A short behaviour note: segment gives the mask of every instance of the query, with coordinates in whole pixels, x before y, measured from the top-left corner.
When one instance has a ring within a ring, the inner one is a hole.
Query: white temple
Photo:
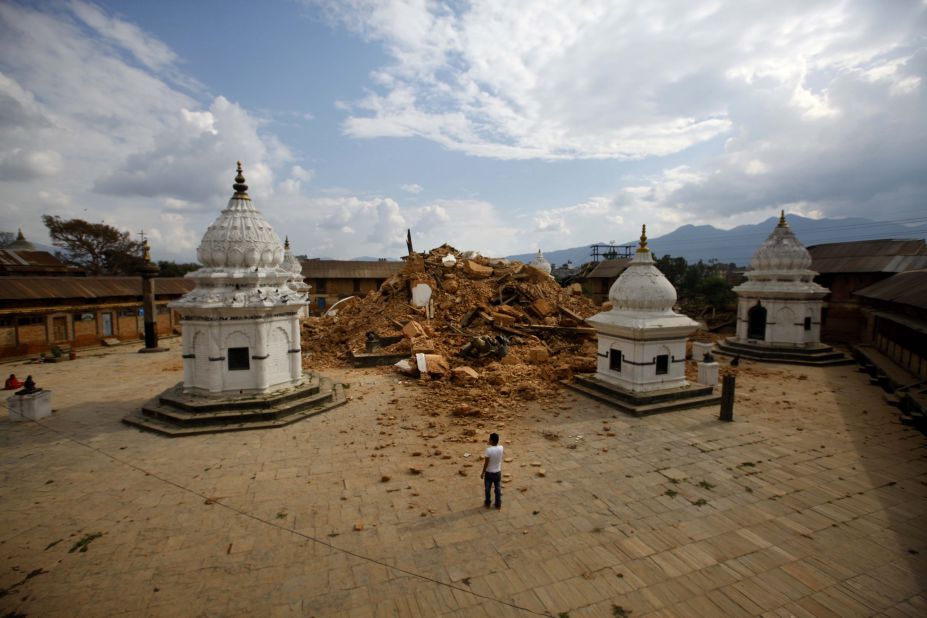
[[[675,289],[654,264],[652,253],[647,247],[646,230],[644,226],[637,251],[627,268],[610,288],[609,298],[613,306],[611,310],[588,318],[587,322],[597,331],[598,353],[596,378],[632,393],[644,393],[687,386],[685,373],[686,339],[699,326],[693,319],[673,311],[677,295]]]
[[[535,256],[529,264],[532,267],[548,275],[551,275],[552,266],[548,260],[544,256],[541,250],[539,248]]]
[[[302,270],[302,265],[298,258],[295,256],[290,248],[288,237],[286,237],[284,243],[284,258],[281,267],[290,274],[287,284],[290,289],[299,294],[308,295],[311,286],[305,283],[305,281]],[[298,312],[298,317],[308,317],[308,305],[303,305]]]
[[[306,292],[291,284],[295,273],[282,267],[285,250],[279,238],[250,199],[239,162],[234,186],[235,193],[217,219],[207,230],[197,251],[197,256],[203,267],[187,276],[195,281],[196,289],[168,305],[181,315],[184,368],[183,392],[225,396],[247,393],[266,393],[298,384],[302,379],[300,330],[297,314],[307,303]]]
[[[764,347],[810,347],[820,344],[820,331],[822,300],[829,290],[812,281],[817,272],[810,270],[812,258],[790,229],[782,211],[778,225],[752,258],[750,270],[745,273],[747,281],[732,289],[738,296],[738,309],[736,343]]]

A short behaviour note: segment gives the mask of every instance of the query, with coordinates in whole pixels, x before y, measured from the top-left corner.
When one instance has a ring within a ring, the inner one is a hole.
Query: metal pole
[[[733,413],[735,390],[735,376],[731,375],[723,376],[721,397],[720,420],[729,422],[733,420]]]

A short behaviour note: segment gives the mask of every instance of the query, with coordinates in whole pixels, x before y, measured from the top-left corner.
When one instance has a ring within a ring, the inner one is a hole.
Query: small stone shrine
[[[203,267],[187,276],[195,281],[195,289],[169,305],[181,315],[184,369],[184,381],[143,406],[140,412],[124,418],[125,422],[171,435],[177,435],[280,426],[344,403],[341,387],[315,374],[303,372],[298,313],[308,303],[305,289],[293,284],[295,272],[283,266],[285,247],[250,199],[239,161],[233,196],[226,207],[206,232],[196,253]]]
[[[51,401],[51,391],[37,387],[31,375],[29,375],[24,383],[23,388],[7,399],[10,421],[40,420],[52,414]]]
[[[820,342],[822,300],[830,291],[813,281],[816,272],[809,270],[813,259],[791,230],[782,210],[778,224],[753,257],[750,268],[745,274],[747,281],[732,289],[738,296],[737,328],[736,336],[718,344],[718,352],[730,356],[739,356],[750,359],[801,364],[839,364],[847,361],[843,354]]]
[[[686,382],[685,373],[686,339],[699,325],[691,318],[673,311],[677,296],[674,287],[655,266],[652,254],[647,247],[646,228],[644,227],[638,249],[627,268],[610,288],[609,297],[613,307],[610,311],[599,313],[586,320],[597,332],[597,370],[595,374],[578,374],[568,386],[626,412],[638,415],[708,405],[718,401],[711,386]]]

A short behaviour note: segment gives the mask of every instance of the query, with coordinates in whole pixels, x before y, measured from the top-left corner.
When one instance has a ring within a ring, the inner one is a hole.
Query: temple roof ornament
[[[279,238],[261,213],[256,209],[247,193],[248,187],[245,183],[241,163],[238,161],[237,172],[233,186],[235,192],[227,206],[206,232],[197,251],[198,260],[206,267],[221,268],[269,269],[280,266],[284,256],[284,251]]]
[[[647,248],[646,227],[644,225],[640,239],[640,245],[632,259],[630,264],[611,287],[609,293],[609,299],[612,303],[614,310],[638,313],[671,313],[677,298],[676,290],[655,265],[651,251]]]

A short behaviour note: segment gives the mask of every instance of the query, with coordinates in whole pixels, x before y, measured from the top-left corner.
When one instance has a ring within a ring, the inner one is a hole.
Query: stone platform
[[[342,384],[334,382],[318,374],[306,373],[300,385],[269,394],[246,394],[239,397],[219,399],[201,395],[182,393],[182,382],[163,392],[123,419],[127,424],[173,437],[179,436],[280,427],[329,410],[345,403],[346,399]]]
[[[731,357],[737,356],[754,361],[817,366],[830,366],[854,364],[854,360],[831,346],[820,343],[804,348],[761,346],[740,343],[730,339],[716,342],[715,353]]]
[[[716,394],[713,387],[697,383],[690,383],[683,387],[643,393],[635,393],[625,390],[599,379],[593,374],[576,374],[572,381],[560,381],[563,385],[586,396],[606,404],[623,412],[639,417],[659,413],[715,405],[720,403],[720,394]]]

